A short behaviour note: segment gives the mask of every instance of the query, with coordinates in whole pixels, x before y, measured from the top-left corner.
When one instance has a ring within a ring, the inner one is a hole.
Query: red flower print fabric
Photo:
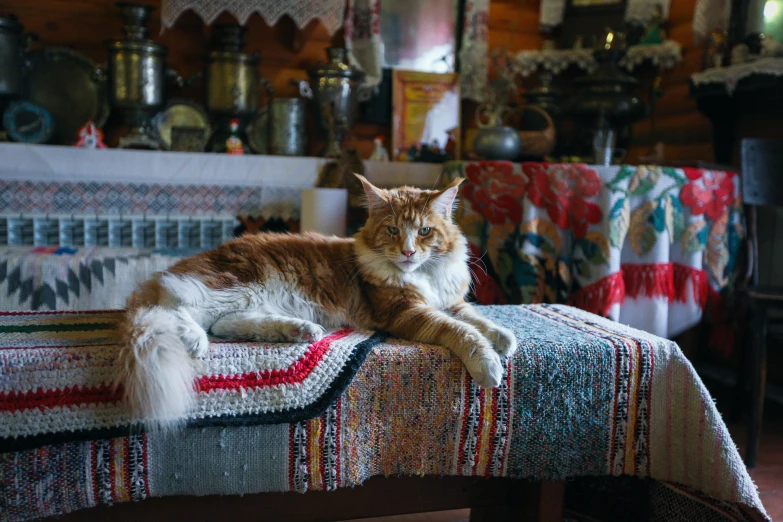
[[[575,164],[552,165],[551,164],[523,164],[523,170],[528,177],[527,196],[534,205],[546,209],[551,220],[560,228],[564,230],[571,228],[576,238],[584,238],[589,225],[599,223],[602,217],[601,207],[587,199],[598,195],[602,186],[602,182],[597,172],[585,165]]]
[[[522,213],[522,202],[527,182],[526,178],[518,172],[514,173],[514,166],[511,162],[483,161],[468,164],[465,169],[465,174],[468,180],[463,189],[463,197],[470,202],[474,211],[479,213],[487,219],[492,225],[499,225],[508,222],[517,224],[521,221]]]
[[[720,171],[706,171],[698,169],[687,168],[683,170],[690,181],[682,188],[680,196],[681,202],[690,208],[693,215],[705,215],[712,220],[716,221],[721,218],[734,202],[735,190],[732,173]]]

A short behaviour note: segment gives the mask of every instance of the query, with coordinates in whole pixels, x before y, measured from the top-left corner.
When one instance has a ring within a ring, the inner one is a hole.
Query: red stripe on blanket
[[[285,369],[260,372],[254,372],[236,375],[229,375],[207,376],[197,379],[198,389],[203,392],[207,392],[220,389],[225,390],[244,388],[252,388],[273,386],[283,384],[294,384],[302,381],[311,374],[313,370],[329,350],[331,343],[343,338],[352,333],[353,329],[342,329],[310,345],[304,356],[291,366]]]
[[[198,389],[205,392],[222,389],[257,388],[274,386],[282,384],[294,384],[302,381],[309,376],[328,351],[332,342],[343,338],[352,333],[353,329],[345,329],[336,332],[310,345],[302,358],[287,369],[232,375],[203,376],[196,381]],[[25,392],[0,392],[0,412],[12,412],[38,408],[69,407],[94,404],[116,403],[122,399],[122,388],[116,389],[110,384],[102,384],[98,386],[70,386],[63,389],[49,390],[38,389]]]
[[[103,384],[96,387],[84,387],[70,386],[63,389],[47,390],[39,389],[26,392],[0,392],[0,412],[11,412],[39,408],[70,407],[82,405],[111,403],[120,401],[122,396],[121,390],[114,390],[112,385]]]

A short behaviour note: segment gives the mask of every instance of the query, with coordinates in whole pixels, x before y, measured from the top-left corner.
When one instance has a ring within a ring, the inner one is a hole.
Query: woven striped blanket
[[[115,312],[0,315],[0,520],[18,521],[65,513],[87,507],[173,495],[248,494],[255,492],[325,490],[357,485],[373,475],[458,475],[544,479],[592,476],[645,478],[649,520],[670,520],[671,512],[685,509],[689,518],[708,520],[767,520],[756,490],[705,387],[674,343],[571,308],[561,306],[481,307],[482,312],[515,332],[520,348],[507,362],[506,377],[497,389],[479,390],[458,360],[444,348],[389,339],[366,332],[340,330],[311,345],[212,344],[188,428],[178,433],[145,433],[128,423],[127,415],[110,385],[116,370]]]

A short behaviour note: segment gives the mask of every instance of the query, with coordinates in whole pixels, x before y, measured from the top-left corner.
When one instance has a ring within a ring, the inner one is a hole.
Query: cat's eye
[[[398,228],[394,226],[388,226],[387,229],[389,233],[393,236],[399,235],[400,232]]]
[[[429,227],[424,227],[420,229],[419,230],[418,232],[420,236],[428,236],[431,232],[431,228]]]

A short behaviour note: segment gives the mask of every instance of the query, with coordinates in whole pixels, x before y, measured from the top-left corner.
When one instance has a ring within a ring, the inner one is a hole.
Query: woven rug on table
[[[482,313],[515,331],[520,347],[507,362],[507,373],[498,389],[479,390],[458,360],[447,349],[343,330],[327,336],[328,358],[317,359],[318,346],[213,343],[208,358],[210,373],[199,382],[226,384],[199,395],[190,427],[178,433],[145,433],[128,429],[126,412],[108,386],[115,372],[113,327],[116,312],[4,316],[0,329],[0,427],[3,431],[0,467],[0,520],[18,521],[65,513],[81,508],[174,495],[247,494],[259,492],[325,490],[354,486],[375,475],[424,475],[562,479],[570,477],[643,478],[647,520],[671,520],[672,514],[692,520],[768,520],[755,488],[717,410],[693,368],[674,343],[563,305],[481,307]],[[326,401],[307,418],[286,421],[266,415],[275,408],[300,409],[317,395],[303,385],[284,386],[285,405],[260,400],[266,396],[262,384],[277,368],[294,366],[307,352],[314,364],[310,375],[325,374],[334,382],[344,377],[345,390]],[[324,369],[331,354],[345,362]]]
[[[142,431],[139,426],[131,426],[130,417],[120,401],[121,391],[111,386],[117,374],[116,357],[119,349],[115,326],[121,316],[119,312],[94,311],[90,312],[20,312],[0,313],[0,451],[78,439],[92,440],[108,436]],[[202,373],[197,377],[197,402],[187,418],[188,423],[200,426],[287,423],[318,416],[338,398],[357,371],[368,351],[382,339],[381,335],[344,329],[332,333],[312,344],[267,344],[235,342],[213,342]]]

